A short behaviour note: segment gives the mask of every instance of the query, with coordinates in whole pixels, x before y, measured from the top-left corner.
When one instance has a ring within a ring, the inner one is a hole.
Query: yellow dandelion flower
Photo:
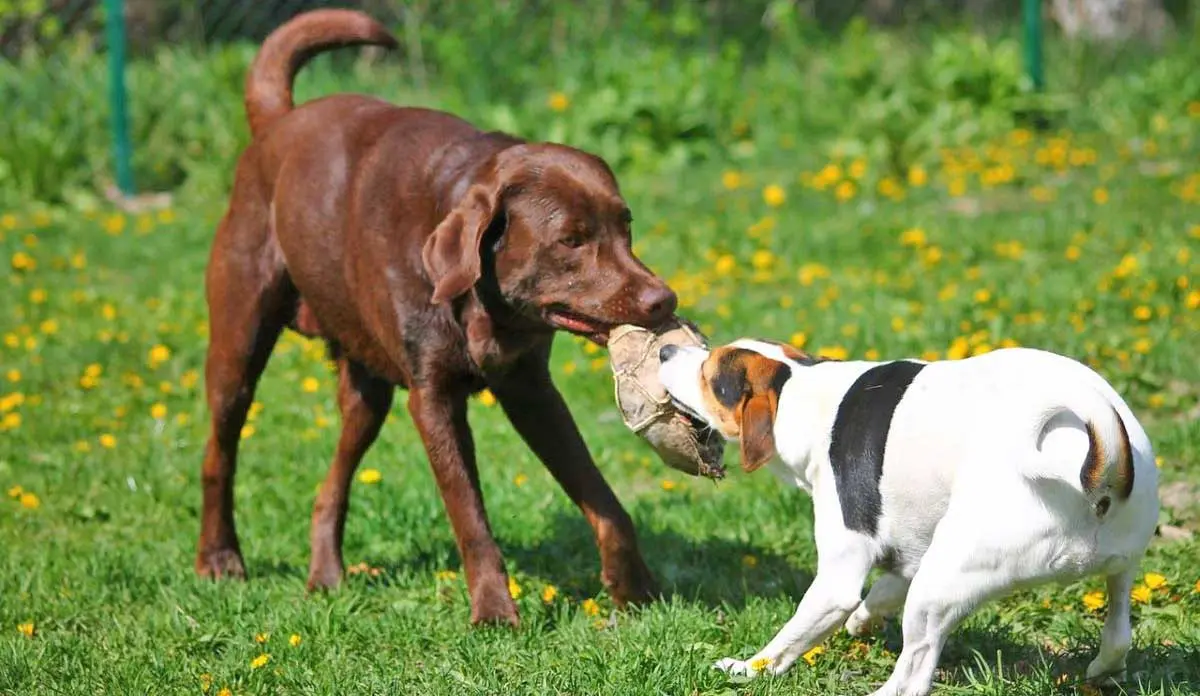
[[[1152,309],[1148,306],[1144,305],[1140,305],[1134,309],[1134,317],[1140,321],[1147,321],[1151,319],[1153,315]]]
[[[587,616],[597,616],[600,612],[600,606],[594,599],[588,598],[582,604],[582,609]]]
[[[1152,592],[1150,588],[1143,584],[1139,584],[1131,590],[1130,596],[1132,600],[1139,603],[1149,603],[1152,598]]]
[[[32,638],[35,631],[35,626],[33,622],[25,622],[17,624],[17,629],[20,634],[27,638]]]
[[[24,492],[23,487],[19,485],[14,485],[8,489],[7,494],[10,498],[16,499],[20,497]]]
[[[486,389],[479,393],[478,397],[481,404],[487,407],[493,406],[497,403],[496,398],[490,390]]]
[[[294,648],[300,646],[302,642],[302,637],[298,634],[294,633],[289,636],[288,642],[290,646]]]
[[[1150,590],[1157,590],[1166,587],[1168,582],[1166,577],[1158,573],[1152,572],[1147,572],[1143,578],[1143,582]]]
[[[907,180],[909,185],[913,187],[920,187],[925,185],[928,181],[928,175],[924,167],[917,165],[912,165],[907,172]]]
[[[744,183],[744,177],[740,172],[732,170],[726,170],[722,175],[722,179],[721,179],[723,187],[728,190],[735,190],[741,187]]]
[[[307,393],[315,393],[319,388],[319,381],[315,378],[310,376],[303,379],[301,385],[302,390]]]
[[[110,434],[106,433],[99,436],[98,441],[101,447],[108,449],[112,449],[116,447],[117,443],[116,437]]]
[[[523,473],[518,473],[513,480],[515,485],[519,487],[525,485],[528,481],[528,476]]]
[[[802,655],[802,659],[811,666],[811,665],[815,664],[816,658],[825,652],[825,648],[822,646],[817,646]]]
[[[233,696],[231,689],[227,687],[224,687],[217,692],[217,696]]]
[[[1082,601],[1086,609],[1090,611],[1096,611],[1104,607],[1106,603],[1105,595],[1103,591],[1093,591],[1087,593],[1083,596]]]
[[[267,665],[270,660],[270,655],[265,653],[256,657],[251,661],[250,666],[252,670],[257,670]]]
[[[550,94],[547,100],[547,106],[552,110],[556,112],[562,112],[568,109],[570,105],[570,99],[565,93],[557,91]]]
[[[925,232],[920,228],[914,228],[905,229],[901,234],[900,239],[901,246],[905,246],[919,248],[925,246],[927,242],[927,237]]]
[[[1108,190],[1102,187],[1099,187],[1093,190],[1092,197],[1094,202],[1099,205],[1105,205],[1109,200],[1109,195]]]
[[[665,479],[660,482],[661,488],[665,491],[671,491],[676,489],[677,484],[674,480]]]
[[[522,589],[517,582],[512,576],[509,576],[508,581],[508,589],[510,596],[514,599],[519,599],[523,593]]]
[[[751,265],[757,270],[767,270],[771,268],[775,262],[775,256],[772,251],[765,249],[759,249],[754,252],[751,259]]]
[[[48,295],[44,289],[40,288],[36,288],[30,292],[29,297],[30,302],[34,304],[42,304],[46,302]]]
[[[848,357],[848,351],[845,347],[834,345],[836,346],[823,346],[817,350],[818,356],[833,360],[846,360]]]
[[[1141,354],[1147,354],[1153,349],[1153,343],[1150,338],[1143,337],[1136,340],[1133,345],[1134,352]]]
[[[950,360],[959,360],[965,358],[969,354],[970,348],[970,343],[965,337],[959,336],[954,339],[946,352],[946,358]]]
[[[27,253],[22,251],[18,251],[12,255],[10,262],[12,267],[15,271],[32,271],[36,269],[37,263],[35,259]]]
[[[171,355],[170,349],[166,345],[159,344],[152,347],[148,354],[148,361],[151,367],[156,367],[170,359]]]
[[[255,635],[254,639],[256,643],[260,644],[264,644],[268,642],[270,637],[270,632],[263,632]]]
[[[980,288],[974,292],[973,297],[974,301],[978,304],[984,304],[990,301],[992,296],[991,291],[985,288]]]
[[[790,337],[789,342],[791,345],[798,349],[803,349],[807,341],[807,335],[803,332],[796,332]]]
[[[359,472],[357,476],[358,481],[363,484],[370,485],[378,483],[382,480],[382,474],[378,469],[372,468],[366,468]]]
[[[751,554],[747,554],[742,557],[742,561],[743,565],[749,568],[757,567],[758,563],[758,559],[755,555]]]
[[[108,216],[104,219],[103,226],[106,232],[110,235],[116,236],[122,233],[126,226],[126,219],[124,215],[118,213]]]
[[[541,594],[542,601],[547,604],[552,603],[558,595],[558,589],[552,585],[545,585]]]
[[[41,503],[37,495],[30,492],[26,492],[20,495],[19,502],[23,508],[33,510],[39,508]]]
[[[1116,268],[1113,272],[1114,277],[1119,278],[1124,278],[1133,274],[1137,271],[1139,264],[1137,257],[1132,255],[1125,255],[1121,260]]]
[[[155,420],[161,420],[167,417],[168,411],[167,406],[160,402],[152,405],[150,411],[151,417]]]
[[[1187,308],[1192,310],[1200,308],[1200,290],[1191,290],[1185,298],[1185,305]]]
[[[760,658],[752,659],[749,664],[752,671],[759,672],[772,664],[773,660],[768,657],[764,657]]]
[[[786,192],[784,188],[777,184],[770,184],[764,188],[762,193],[764,202],[771,207],[778,207],[783,205],[786,201]]]
[[[437,579],[441,581],[451,581],[457,579],[458,575],[456,571],[450,570],[440,570],[435,574]]]
[[[835,196],[838,201],[844,202],[853,198],[857,192],[857,187],[852,181],[844,180],[837,185],[835,189]]]
[[[1197,581],[1193,587],[1193,592],[1196,593],[1200,593],[1200,580],[1197,580]]]

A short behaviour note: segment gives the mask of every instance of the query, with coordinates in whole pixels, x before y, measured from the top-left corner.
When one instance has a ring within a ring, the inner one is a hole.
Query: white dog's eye
[[[730,407],[734,406],[740,399],[743,391],[744,381],[741,375],[726,373],[721,373],[716,376],[712,383],[713,392],[718,402],[725,406]]]

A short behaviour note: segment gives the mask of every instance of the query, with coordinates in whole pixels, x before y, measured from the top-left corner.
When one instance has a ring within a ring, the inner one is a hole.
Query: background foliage
[[[592,4],[466,0],[449,3],[366,1],[358,3],[394,25],[403,47],[394,58],[350,52],[308,68],[300,79],[300,95],[355,89],[412,104],[439,103],[484,125],[565,141],[602,153],[620,168],[672,172],[703,161],[759,157],[756,147],[770,141],[767,156],[790,157],[797,147],[810,154],[862,154],[896,172],[931,158],[942,147],[982,142],[1042,113],[1057,127],[1100,129],[1114,136],[1127,136],[1156,113],[1178,109],[1200,95],[1200,42],[1190,41],[1195,25],[1187,7],[1178,8],[1180,39],[1164,52],[1133,44],[1114,47],[1051,42],[1049,53],[1049,94],[1031,95],[1025,82],[1015,16],[1007,3],[906,3],[900,25],[882,32],[853,10],[869,4],[777,0],[678,2],[639,0]],[[241,112],[242,75],[255,47],[239,39],[260,37],[284,18],[308,7],[337,4],[310,0],[258,3],[219,0],[129,1],[130,38],[137,54],[128,78],[138,187],[210,195],[227,189],[235,156],[248,137]],[[105,185],[111,158],[98,4],[81,0],[4,0],[0,8],[4,61],[0,63],[0,95],[11,111],[0,127],[0,200],[84,203]],[[547,98],[563,94],[573,107],[556,111]]]

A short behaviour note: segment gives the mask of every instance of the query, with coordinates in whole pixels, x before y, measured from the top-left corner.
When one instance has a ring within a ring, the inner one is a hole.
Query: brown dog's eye
[[[559,243],[571,249],[578,249],[586,244],[586,239],[581,235],[574,235],[559,240]]]

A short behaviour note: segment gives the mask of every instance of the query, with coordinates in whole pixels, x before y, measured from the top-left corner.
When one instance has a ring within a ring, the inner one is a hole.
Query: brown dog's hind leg
[[[217,232],[207,274],[210,334],[205,373],[205,386],[211,417],[211,428],[202,469],[203,501],[201,531],[195,565],[197,574],[207,577],[245,577],[245,571],[234,523],[233,487],[238,445],[256,385],[278,337],[296,303],[296,294],[286,274],[281,253],[269,230],[265,206],[250,201],[235,186],[234,201]]]
[[[471,606],[471,623],[505,623],[515,626],[519,623],[518,611],[509,591],[503,559],[490,529],[480,489],[473,441],[467,418],[467,394],[457,389],[425,386],[411,388],[408,408],[424,444],[455,535],[466,576]]]
[[[342,420],[342,428],[334,460],[317,496],[313,511],[310,537],[312,553],[308,583],[309,590],[334,588],[340,581],[343,569],[342,545],[349,491],[353,476],[363,456],[375,440],[390,409],[395,388],[387,382],[371,376],[364,367],[343,357],[339,361],[339,379],[338,402]]]

